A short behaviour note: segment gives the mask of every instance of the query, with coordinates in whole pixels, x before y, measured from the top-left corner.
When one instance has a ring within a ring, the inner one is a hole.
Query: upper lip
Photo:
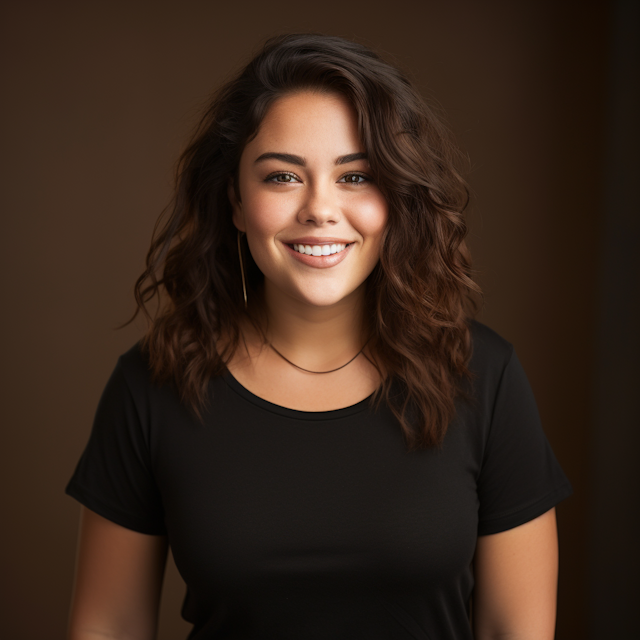
[[[312,245],[335,244],[349,244],[354,241],[343,239],[327,237],[301,237],[286,242],[286,244],[297,244]]]

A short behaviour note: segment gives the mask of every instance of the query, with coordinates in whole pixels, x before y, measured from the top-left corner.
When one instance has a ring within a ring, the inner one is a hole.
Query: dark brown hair
[[[227,194],[228,181],[236,181],[240,157],[247,142],[255,135],[270,105],[285,94],[307,89],[342,94],[356,110],[360,135],[375,179],[388,204],[389,220],[382,244],[380,260],[368,280],[366,297],[369,337],[368,350],[382,375],[382,383],[374,395],[374,402],[386,401],[400,422],[410,449],[421,449],[440,443],[455,412],[455,401],[469,376],[470,334],[468,323],[478,289],[470,276],[470,262],[465,243],[466,227],[462,213],[468,201],[468,190],[455,165],[460,157],[445,127],[401,73],[364,46],[344,39],[312,34],[293,34],[272,38],[242,72],[217,92],[178,165],[176,195],[164,223],[156,228],[144,271],[134,287],[138,306],[151,321],[144,342],[156,379],[173,381],[183,400],[198,412],[207,403],[209,378],[223,374],[241,339],[238,319],[244,314],[261,331],[259,300],[263,277],[245,247],[249,308],[245,311],[232,210]],[[220,335],[228,337],[223,352],[218,354],[217,342]],[[148,311],[148,304],[157,297],[159,304],[153,314]]]

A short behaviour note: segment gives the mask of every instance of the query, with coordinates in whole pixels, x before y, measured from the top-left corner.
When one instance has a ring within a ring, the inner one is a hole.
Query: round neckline
[[[366,410],[373,394],[355,404],[346,407],[325,411],[306,411],[289,408],[268,401],[254,394],[245,387],[227,370],[222,377],[228,386],[245,400],[259,407],[264,410],[286,417],[298,420],[323,421],[344,418]]]

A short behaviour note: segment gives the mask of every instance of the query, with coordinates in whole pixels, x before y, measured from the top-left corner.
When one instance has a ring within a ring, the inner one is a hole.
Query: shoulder
[[[98,414],[111,416],[110,421],[124,421],[143,430],[146,438],[157,429],[158,420],[170,419],[176,421],[190,420],[188,408],[180,400],[178,392],[170,381],[164,382],[158,381],[152,370],[149,356],[142,342],[138,342],[119,357],[101,397]]]
[[[138,341],[127,351],[118,358],[114,373],[124,378],[129,386],[133,388],[147,387],[152,384],[152,374],[150,365],[148,355],[143,346],[142,341]]]
[[[148,354],[144,348],[142,340],[140,340],[133,345],[125,352],[118,357],[118,366],[127,371],[141,373],[145,371],[149,372],[149,361]]]
[[[171,394],[170,385],[165,385],[158,383],[152,371],[148,354],[140,340],[118,358],[107,387],[112,389],[114,395],[122,397],[129,396],[137,406]]]
[[[473,319],[469,324],[471,336],[471,358],[469,364],[469,368],[474,375],[483,375],[492,372],[499,375],[512,359],[514,350],[513,345],[489,327]]]

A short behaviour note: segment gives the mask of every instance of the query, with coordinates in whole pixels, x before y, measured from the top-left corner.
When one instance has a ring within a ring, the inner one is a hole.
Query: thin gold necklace
[[[352,358],[347,362],[339,367],[331,370],[325,371],[312,371],[301,367],[292,362],[282,354],[269,342],[269,346],[273,349],[274,352],[287,362],[296,368],[304,372],[315,374],[325,374],[334,372],[339,370],[345,367],[355,360],[363,351],[366,346],[368,342],[368,340],[360,351]]]

